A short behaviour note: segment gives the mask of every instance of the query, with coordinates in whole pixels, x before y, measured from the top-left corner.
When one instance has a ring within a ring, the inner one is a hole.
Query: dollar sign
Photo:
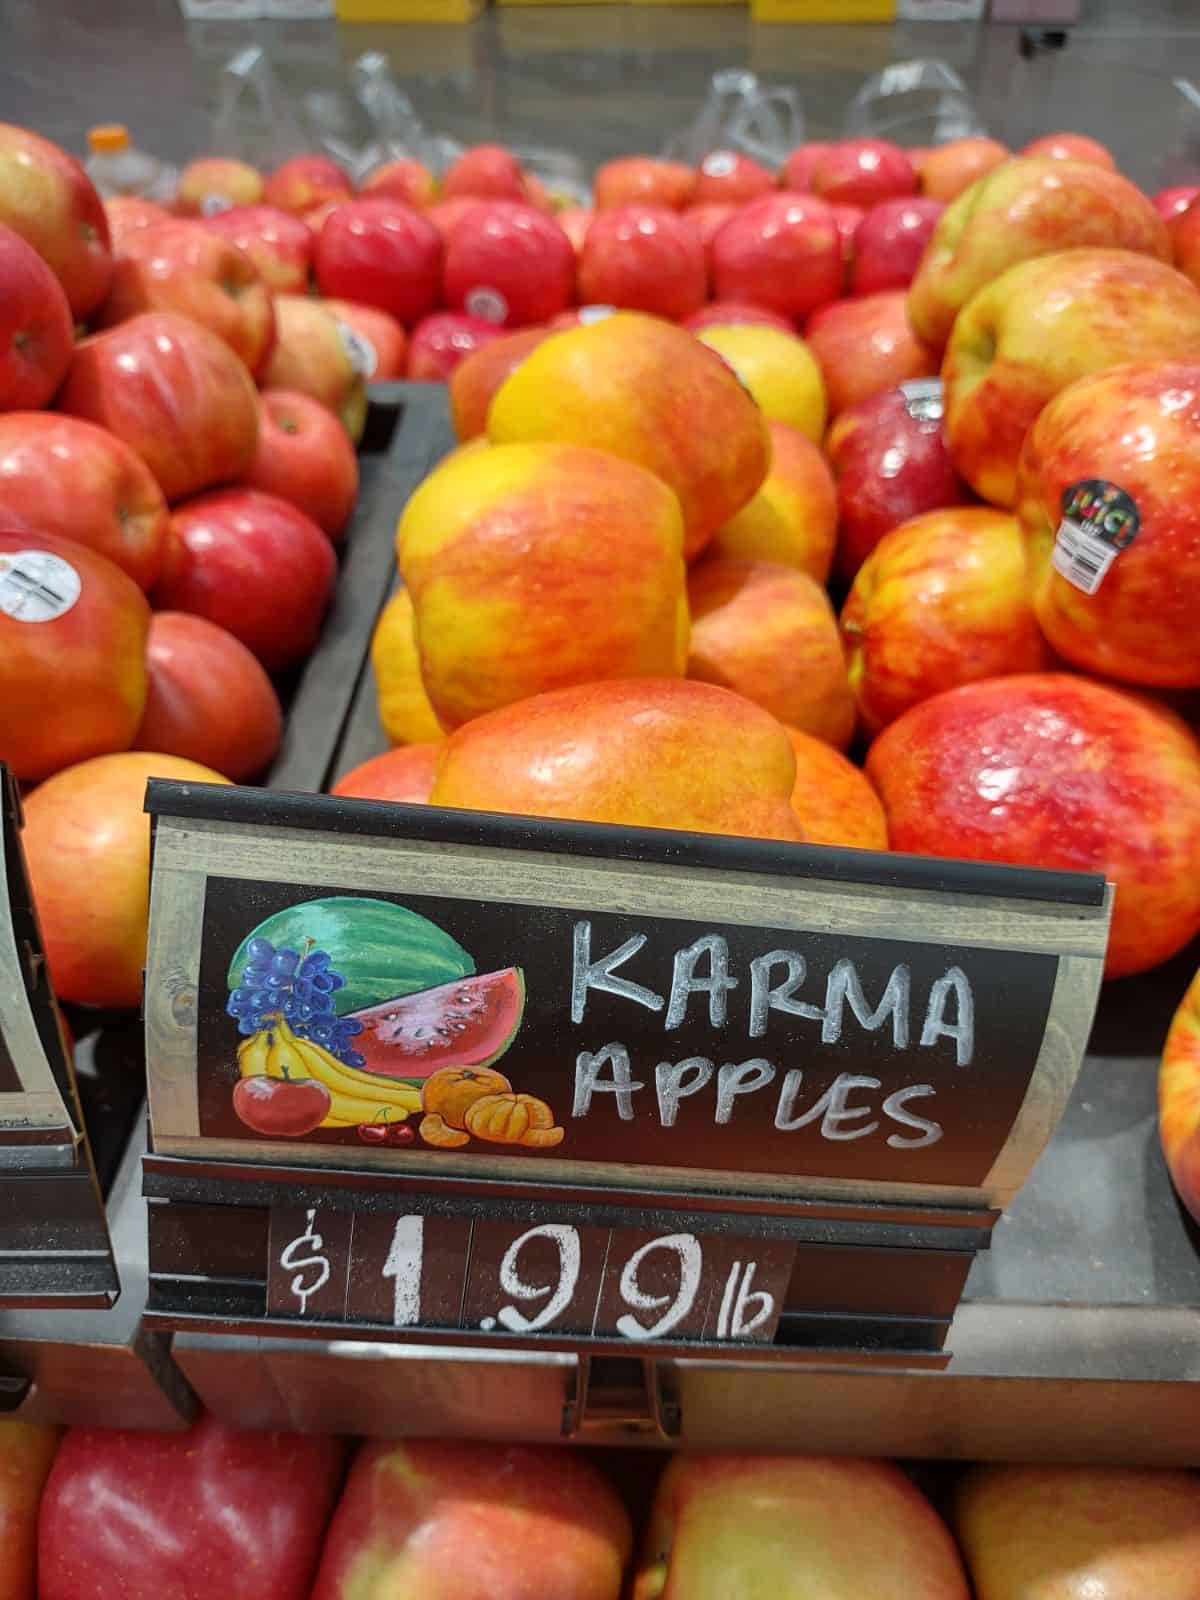
[[[309,1209],[306,1214],[307,1230],[288,1243],[280,1255],[279,1263],[285,1272],[296,1272],[290,1283],[291,1292],[300,1300],[301,1315],[306,1315],[308,1299],[328,1283],[331,1273],[329,1259],[323,1254],[324,1244],[322,1236],[315,1231],[315,1209]],[[309,1282],[304,1275],[309,1268],[315,1268],[317,1276]]]

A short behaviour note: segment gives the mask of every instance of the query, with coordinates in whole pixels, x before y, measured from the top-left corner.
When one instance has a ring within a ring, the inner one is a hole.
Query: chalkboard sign
[[[947,1204],[1004,1204],[1050,1136],[1081,1059],[1100,980],[1111,896],[1100,878],[849,851],[153,782],[154,852],[146,1013],[152,1132],[157,1153],[243,1162],[603,1187],[939,1200]]]

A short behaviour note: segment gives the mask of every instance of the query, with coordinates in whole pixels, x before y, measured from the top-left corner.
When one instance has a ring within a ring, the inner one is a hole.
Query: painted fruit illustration
[[[325,1120],[330,1106],[330,1094],[322,1083],[314,1079],[273,1078],[264,1074],[241,1079],[234,1090],[233,1102],[236,1115],[249,1127],[269,1137],[298,1137],[313,1131]]]
[[[422,1103],[425,1113],[419,1129],[423,1142],[442,1148],[456,1148],[470,1143],[470,1136],[466,1129],[467,1114],[476,1101],[487,1096],[511,1091],[511,1082],[500,1073],[485,1067],[445,1067],[432,1074],[425,1083],[422,1092]]]
[[[501,1093],[483,1096],[472,1103],[466,1114],[466,1130],[477,1137],[495,1143],[520,1145],[536,1148],[550,1148],[562,1142],[565,1129],[554,1125],[553,1111],[544,1100],[522,1093]]]
[[[390,1080],[381,1082],[350,1069],[320,1045],[296,1034],[281,1015],[268,1018],[262,1027],[238,1048],[238,1067],[243,1080],[263,1077],[295,1083],[313,1080],[322,1085],[326,1093],[326,1110],[320,1125],[327,1127],[355,1127],[367,1123],[389,1124],[403,1121],[421,1106],[420,1092],[411,1085]],[[235,1110],[242,1115],[235,1097]]]
[[[364,1070],[385,1077],[426,1078],[443,1067],[488,1065],[507,1050],[521,1022],[525,997],[523,974],[515,967],[461,979],[396,1000],[391,999],[353,1014],[362,1027],[355,1037],[355,1050],[363,1057]]]

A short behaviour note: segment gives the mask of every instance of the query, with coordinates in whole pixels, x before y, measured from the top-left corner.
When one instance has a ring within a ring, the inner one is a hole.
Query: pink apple
[[[348,177],[336,162],[325,156],[311,154],[296,157],[282,164],[268,178],[262,198],[267,205],[301,216],[331,201],[338,202],[352,198],[353,188]]]
[[[814,166],[810,181],[812,191],[833,203],[848,203],[868,208],[885,200],[916,194],[917,185],[916,174],[905,151],[890,142],[876,139],[850,139],[832,145]]]
[[[247,485],[284,499],[303,510],[336,542],[341,538],[356,503],[359,485],[357,455],[343,426],[328,408],[304,393],[267,390],[261,395],[259,439],[255,459],[245,480]]]
[[[1116,162],[1105,146],[1087,136],[1068,132],[1060,132],[1040,137],[1024,147],[1020,154],[1027,157],[1046,157],[1087,162],[1110,170],[1116,170]]]
[[[882,202],[867,213],[856,233],[850,283],[851,294],[863,295],[907,287],[915,273],[926,246],[945,207],[941,202],[917,197]]]
[[[919,175],[921,191],[925,196],[949,204],[976,181],[1010,158],[1011,154],[1007,147],[997,141],[984,137],[969,137],[948,142],[924,151],[918,164],[913,151],[908,152]]]
[[[424,215],[397,201],[386,198],[365,198],[339,206],[328,218],[315,245],[315,272],[322,295],[348,299],[380,308],[408,326],[429,313],[437,304],[442,248],[437,230]]]
[[[706,253],[706,260],[712,242],[720,228],[736,214],[739,206],[726,202],[711,201],[687,207],[682,214],[695,227],[699,234]]]
[[[1170,187],[1159,191],[1151,197],[1152,204],[1168,226],[1179,216],[1188,209],[1200,194],[1200,185],[1189,184]]]
[[[639,205],[603,211],[593,221],[579,262],[578,285],[580,298],[586,303],[609,304],[619,308],[644,311],[673,320],[684,318],[701,307],[706,299],[707,279],[704,249],[699,232],[688,218],[666,208]]]
[[[362,375],[367,382],[403,378],[406,368],[408,336],[402,324],[389,314],[376,308],[341,299],[322,299],[319,305],[350,330],[361,356]]]
[[[714,298],[758,304],[791,319],[801,318],[837,298],[842,288],[843,270],[840,239],[832,210],[824,201],[809,195],[779,193],[749,203],[716,234],[711,247]]]
[[[823,373],[831,417],[868,396],[908,380],[937,375],[938,354],[918,339],[908,320],[906,295],[901,289],[837,302],[816,312],[806,325],[805,338]]]
[[[302,661],[315,644],[336,576],[336,561],[330,540],[311,518],[283,499],[254,489],[228,489],[204,495],[175,508],[162,575],[153,595],[156,607],[205,617],[237,637],[271,671]]]
[[[423,214],[436,229],[444,245],[448,243],[459,222],[483,202],[477,196],[461,196],[454,198],[441,200],[429,207]]]
[[[279,295],[275,301],[277,328],[276,344],[261,380],[263,387],[305,393],[329,408],[340,420],[353,441],[361,437],[367,414],[365,372],[372,355],[327,308],[329,303],[309,296]]]
[[[685,320],[683,325],[691,331],[697,331],[710,326],[723,326],[747,324],[769,326],[792,335],[796,332],[794,324],[786,318],[758,306],[731,301],[715,301],[703,307]]]
[[[422,208],[433,203],[437,194],[437,183],[429,169],[418,161],[403,158],[390,161],[373,170],[362,184],[362,193],[396,199],[415,208]]]
[[[74,333],[71,311],[66,294],[52,270],[18,233],[0,224],[0,411],[37,410],[48,404],[61,383],[71,361]]]
[[[464,196],[521,201],[527,200],[525,181],[520,164],[509,151],[498,145],[481,145],[465,151],[451,166],[443,178],[442,193],[447,199]]]
[[[248,255],[271,293],[303,293],[307,288],[314,242],[312,234],[303,219],[266,205],[232,207],[206,219],[205,226],[241,249]]]
[[[742,204],[776,189],[776,179],[768,169],[744,154],[726,149],[720,149],[712,152],[703,159],[698,168],[696,186],[692,198],[694,203],[717,202]]]
[[[853,262],[858,229],[867,213],[862,207],[840,203],[830,207],[833,214],[838,233],[843,264],[848,274]]]
[[[112,269],[108,224],[101,198],[80,164],[58,146],[25,129],[0,122],[0,223],[20,234],[54,272],[65,291],[74,319],[85,320],[106,295]]]
[[[810,189],[812,175],[817,165],[832,147],[828,142],[818,142],[814,141],[798,147],[788,156],[781,173],[781,187],[791,192],[805,192]]]
[[[577,256],[581,253],[595,214],[592,209],[580,206],[568,206],[556,213],[556,220],[572,244]]]
[[[552,218],[526,204],[497,200],[477,205],[459,220],[446,247],[443,275],[444,298],[448,306],[505,326],[518,327],[547,321],[570,304],[574,291],[575,253],[565,233]]]
[[[232,207],[257,205],[262,199],[265,185],[260,171],[242,161],[216,157],[197,159],[188,164],[180,175],[175,198],[175,212],[182,216],[210,216]]]
[[[413,330],[408,352],[407,375],[413,381],[448,382],[451,374],[463,359],[488,343],[502,336],[503,330],[494,323],[460,312],[435,312],[421,321]]]
[[[162,207],[142,198],[131,196],[113,196],[104,200],[104,208],[108,223],[112,250],[119,254],[125,240],[139,231],[170,220],[172,214]]]
[[[597,171],[594,183],[594,202],[597,210],[632,204],[662,205],[679,210],[692,202],[696,187],[696,172],[683,163],[633,155],[608,162]]]

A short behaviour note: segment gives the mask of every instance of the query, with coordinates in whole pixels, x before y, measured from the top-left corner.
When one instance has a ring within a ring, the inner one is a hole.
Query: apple
[[[549,336],[546,329],[524,329],[501,335],[470,353],[454,370],[449,379],[451,413],[456,435],[461,442],[485,434],[489,406],[494,395],[520,363]]]
[[[366,195],[375,195],[397,200],[418,209],[431,205],[438,196],[438,184],[431,171],[421,163],[412,159],[401,158],[391,160],[374,169],[361,184],[361,192]]]
[[[695,203],[718,202],[740,205],[773,191],[777,187],[774,175],[757,161],[739,152],[727,149],[717,149],[706,155],[697,168],[696,185],[690,200]]]
[[[271,295],[250,256],[227,239],[196,222],[175,220],[129,235],[116,259],[109,294],[100,311],[99,326],[111,327],[143,312],[175,312],[207,328],[226,343],[253,373],[259,371],[269,356],[275,332]]]
[[[60,1430],[55,1427],[10,1420],[0,1422],[0,1600],[33,1600],[36,1585],[37,1537],[39,1505],[48,1473],[59,1445]]]
[[[430,803],[507,813],[797,841],[804,836],[790,804],[796,766],[787,733],[773,717],[740,695],[707,683],[678,678],[641,678],[585,683],[515,703],[465,724],[446,740]]]
[[[503,332],[495,323],[460,312],[435,312],[421,321],[413,330],[408,352],[406,376],[415,381],[447,382],[459,364],[468,356],[503,336]]]
[[[336,543],[342,538],[358,498],[359,476],[357,456],[344,428],[328,408],[307,395],[281,390],[265,390],[261,396],[260,423],[256,456],[244,483],[289,502],[305,512]]]
[[[205,226],[246,253],[271,293],[302,293],[307,289],[314,244],[312,235],[304,220],[264,204],[228,208],[206,219]]]
[[[839,535],[835,564],[843,579],[851,579],[886,532],[923,513],[964,503],[969,496],[951,463],[943,432],[943,406],[940,383],[918,382],[907,393],[902,387],[882,391],[841,412],[830,428],[824,447],[837,484]]]
[[[802,193],[810,190],[812,174],[818,164],[833,146],[827,142],[812,141],[793,150],[786,159],[780,175],[780,186],[787,191]]]
[[[442,200],[429,207],[422,213],[430,224],[435,227],[443,244],[447,244],[459,222],[482,203],[480,197],[470,196],[460,196],[455,198]]]
[[[262,665],[237,638],[204,617],[161,609],[152,616],[146,647],[147,696],[141,722],[131,748],[181,757],[214,769],[233,782],[247,782],[261,775],[277,753],[282,735],[282,715],[278,697]]]
[[[1010,158],[1012,152],[1000,142],[983,136],[973,136],[950,141],[925,151],[920,162],[919,179],[921,193],[927,197],[948,204],[977,180]]]
[[[156,607],[205,617],[233,634],[271,671],[300,662],[314,647],[336,577],[336,561],[329,538],[311,518],[286,501],[255,489],[236,489],[210,493],[175,508],[162,576],[153,594]]]
[[[317,300],[304,296],[279,295],[275,297],[276,343],[261,378],[262,387],[304,393],[323,404],[338,417],[352,440],[358,440],[365,423],[368,401],[361,367],[369,364],[369,355],[349,336],[345,327]]]
[[[572,244],[578,258],[582,250],[596,213],[590,208],[579,206],[567,206],[555,213],[555,219]]]
[[[362,375],[366,381],[397,379],[404,377],[407,363],[408,336],[402,324],[394,317],[376,307],[366,306],[347,300],[326,298],[321,301],[322,308],[349,329],[359,355]]]
[[[1166,226],[1146,197],[1127,180],[1090,164],[1043,159],[1009,161],[978,181],[950,205],[938,223],[910,289],[909,311],[918,336],[939,348],[947,342],[957,314],[980,289],[1016,263],[1073,248],[1110,247],[1141,252],[1165,261],[1172,259]]]
[[[410,744],[398,749],[389,750],[362,763],[340,779],[330,792],[335,795],[407,803],[427,803],[430,798],[442,745],[440,741]]]
[[[1045,405],[1074,380],[1124,362],[1200,359],[1200,292],[1185,276],[1152,257],[1127,251],[1076,249],[1023,262],[990,283],[971,300],[956,321],[943,366],[947,438],[956,469],[982,497],[1005,508],[1015,504],[1017,464],[1024,438]]]
[[[773,328],[788,335],[795,336],[795,326],[790,320],[776,313],[751,304],[728,301],[714,301],[702,307],[684,320],[683,326],[691,331],[697,332],[708,327],[747,325],[759,325]]]
[[[704,248],[699,231],[687,217],[663,207],[635,205],[604,210],[592,223],[579,260],[578,283],[580,299],[588,303],[604,303],[679,320],[698,310],[706,300],[707,278]]]
[[[395,744],[414,746],[440,744],[446,732],[431,704],[422,679],[411,596],[402,587],[388,601],[381,612],[372,637],[370,653],[376,684],[380,722],[388,738]]]
[[[161,206],[139,197],[118,195],[106,198],[103,203],[109,229],[112,252],[119,253],[126,239],[140,231],[171,219],[171,213]]]
[[[1046,670],[1053,662],[1033,614],[1033,573],[1017,519],[985,507],[955,507],[925,513],[888,532],[860,566],[842,611],[841,628],[849,675],[864,730],[873,734],[913,706],[946,689],[985,678]]]
[[[526,204],[498,200],[477,205],[458,222],[446,246],[442,283],[446,305],[503,326],[523,326],[547,321],[572,302],[576,255],[564,232],[553,219]]]
[[[519,161],[502,146],[485,144],[468,149],[453,162],[443,178],[442,193],[447,199],[465,196],[523,202],[527,199],[526,183]]]
[[[443,248],[436,228],[424,215],[396,200],[385,198],[362,198],[338,207],[327,219],[315,246],[314,267],[321,295],[348,299],[384,310],[404,324],[412,324],[431,311],[437,303]]]
[[[221,339],[196,323],[172,312],[142,314],[78,344],[57,402],[61,410],[102,426],[129,445],[147,464],[169,502],[242,477],[253,459],[258,429],[258,402],[253,382],[245,366]]]
[[[788,729],[796,761],[796,775],[790,803],[808,843],[877,850],[888,849],[887,824],[881,801],[863,771],[834,747],[813,735]]]
[[[700,204],[691,204],[683,210],[682,216],[693,225],[700,237],[707,263],[710,246],[720,228],[738,212],[739,206],[721,201],[711,201]]]
[[[590,326],[615,314],[619,308],[606,304],[588,304],[566,309],[559,313],[539,329],[526,331],[558,332],[583,326]]]
[[[261,198],[266,205],[301,216],[329,203],[353,199],[353,190],[350,180],[339,165],[328,157],[311,154],[295,157],[283,163],[268,178]]]
[[[1095,1466],[986,1466],[972,1468],[956,1487],[955,1524],[979,1600],[1147,1600],[1193,1600],[1200,1557],[1200,1484],[1193,1473],[1160,1469]]]
[[[0,415],[0,527],[22,527],[83,544],[117,565],[144,590],[152,586],[159,573],[169,523],[164,496],[146,463],[116,435],[81,419],[50,413],[11,412]]]
[[[76,1004],[130,1009],[140,1004],[146,951],[150,867],[150,823],[145,811],[146,782],[152,776],[195,783],[227,783],[223,775],[194,762],[158,753],[124,752],[82,761],[55,774],[24,799],[23,843],[52,982],[59,998]]]
[[[1151,196],[1151,202],[1162,218],[1169,226],[1190,207],[1200,194],[1200,185],[1186,184],[1165,188]]]
[[[810,190],[830,202],[856,205],[867,209],[886,200],[914,195],[917,189],[917,178],[911,162],[903,149],[888,141],[868,138],[857,138],[840,141],[831,145],[813,165],[809,179]]]
[[[770,470],[755,496],[718,531],[709,549],[714,556],[774,562],[806,572],[820,584],[828,578],[837,536],[838,499],[832,475],[819,448],[803,433],[785,423],[772,420],[767,423],[772,449]]]
[[[863,1600],[968,1600],[969,1589],[952,1537],[939,1516],[900,1470],[889,1463],[854,1459],[689,1454],[674,1456],[659,1482],[645,1534],[643,1555],[633,1583],[631,1600]]]
[[[899,851],[1101,873],[1116,885],[1116,895],[1105,972],[1111,978],[1147,970],[1179,951],[1200,931],[1200,744],[1179,718],[1139,696],[1080,677],[1044,672],[964,685],[924,701],[890,724],[872,743],[865,768],[885,804],[892,847]]]
[[[1164,1156],[1179,1198],[1193,1218],[1200,1223],[1200,975],[1198,971],[1173,1017],[1162,1052],[1158,1082],[1159,1132]]]
[[[99,194],[79,163],[58,146],[25,129],[0,122],[0,223],[21,235],[58,277],[76,321],[86,320],[106,295],[112,268],[107,218]]]
[[[327,219],[342,207],[353,200],[354,196],[344,196],[339,199],[326,201],[311,210],[300,213],[298,218],[306,228],[315,247],[315,241],[320,237]]]
[[[868,211],[855,232],[850,287],[851,294],[863,295],[907,287],[912,280],[937,223],[946,208],[941,202],[922,197],[911,197],[881,203]]]
[[[232,1094],[233,1110],[242,1123],[267,1138],[304,1136],[318,1128],[329,1114],[332,1103],[331,1091],[321,1082],[312,1078],[276,1078],[262,1074],[239,1079]]]
[[[835,204],[830,207],[837,230],[844,272],[848,277],[854,260],[856,240],[859,228],[867,213],[862,207],[846,204]]]
[[[239,160],[209,156],[192,161],[181,171],[175,197],[174,209],[178,215],[210,217],[229,208],[256,206],[263,200],[265,185],[264,177],[257,169]]]
[[[145,595],[133,580],[92,548],[33,531],[0,531],[0,701],[5,711],[0,726],[0,757],[21,780],[35,781],[86,758],[129,748],[141,716],[146,692],[144,650],[150,615]]]
[[[680,210],[694,199],[697,180],[695,169],[682,163],[641,156],[633,156],[608,162],[597,171],[594,184],[594,203],[597,210],[635,204],[660,205]]]
[[[1076,133],[1062,132],[1039,137],[1025,146],[1019,154],[1026,157],[1040,157],[1063,160],[1083,161],[1111,171],[1116,171],[1116,162],[1105,146],[1093,139]]]
[[[545,1446],[409,1439],[402,1442],[370,1442],[360,1447],[328,1534],[311,1600],[383,1600],[388,1594],[483,1600],[618,1600],[632,1541],[628,1517],[608,1479],[582,1455]]]
[[[747,323],[707,326],[697,336],[702,344],[719,354],[751,396],[765,419],[787,423],[817,443],[823,437],[827,419],[827,400],[821,368],[808,345],[793,333],[784,334],[774,327]]]
[[[747,205],[718,232],[710,248],[715,299],[751,302],[796,321],[839,296],[843,277],[841,245],[832,210],[823,200],[808,195],[783,193],[766,196]]]
[[[1125,365],[1084,378],[1064,389],[1042,412],[1026,437],[1019,466],[1018,513],[1036,561],[1036,615],[1050,643],[1068,662],[1100,675],[1150,687],[1200,687],[1200,632],[1195,625],[1200,564],[1200,359],[1189,362],[1158,361]],[[1055,544],[1060,528],[1068,538]]]
[[[906,294],[899,289],[838,302],[815,313],[806,326],[805,340],[822,371],[831,417],[871,396],[911,380],[935,376],[938,370],[938,354],[917,337],[909,321]]]
[[[60,282],[39,255],[18,233],[0,223],[0,411],[36,410],[48,404],[61,383],[72,358],[74,331],[71,310]]]
[[[1200,206],[1192,206],[1176,218],[1171,227],[1175,264],[1195,284],[1200,288]]]

